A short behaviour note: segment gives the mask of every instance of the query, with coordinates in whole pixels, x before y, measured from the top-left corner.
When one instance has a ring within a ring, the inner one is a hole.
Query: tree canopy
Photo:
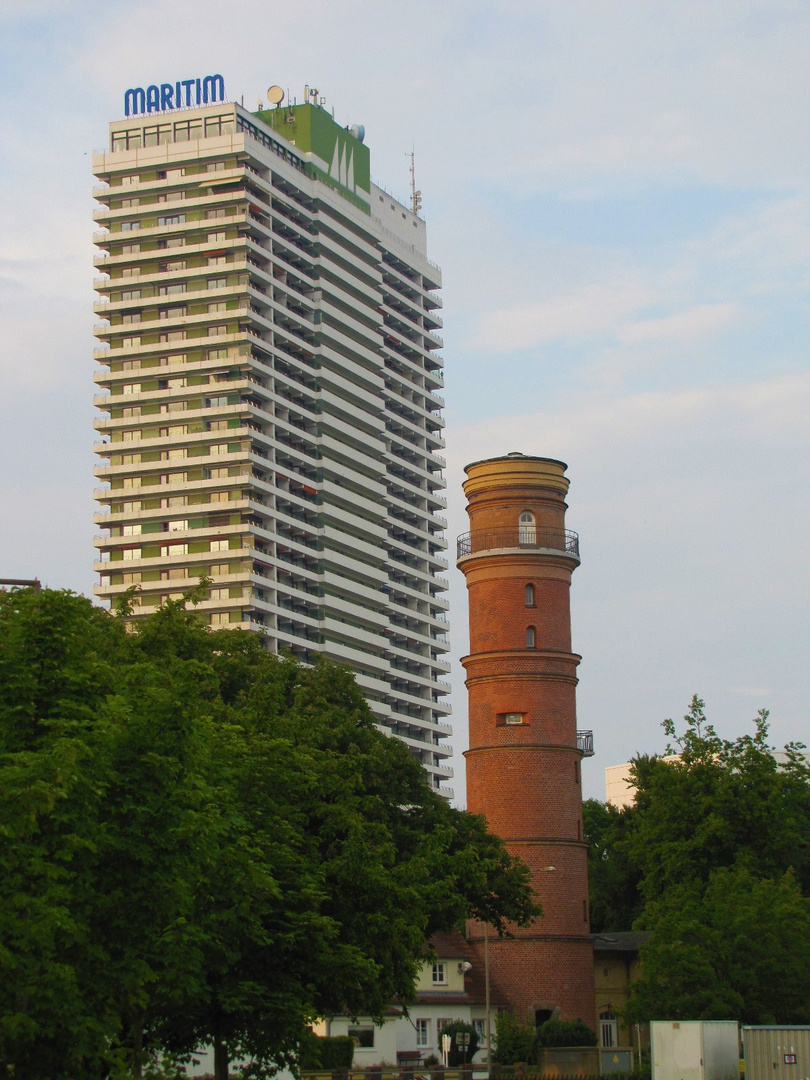
[[[134,627],[69,592],[18,590],[0,596],[0,1066],[13,1065],[17,1080],[139,1075],[151,1050],[185,1053],[204,1042],[214,1044],[218,1076],[226,1076],[228,1057],[245,1056],[258,1076],[291,1058],[308,1021],[330,1012],[382,1016],[392,997],[409,1000],[429,936],[476,916],[502,929],[509,920],[523,925],[537,915],[527,870],[476,817],[453,809],[428,785],[424,772],[403,744],[380,733],[351,673],[322,661],[309,668],[267,652],[258,634],[210,630],[183,601],[171,601]]]
[[[800,744],[789,744],[778,760],[768,743],[768,712],[759,712],[751,733],[732,740],[721,739],[704,715],[704,703],[695,695],[680,731],[670,719],[662,725],[670,741],[665,753],[676,758],[638,757],[629,770],[636,792],[633,804],[621,810],[590,800],[585,807],[585,834],[588,842],[593,928],[596,932],[635,929],[652,931],[650,941],[641,949],[642,977],[633,989],[628,1010],[630,1020],[736,1017],[750,1023],[808,1022],[810,993],[810,899],[810,770]]]

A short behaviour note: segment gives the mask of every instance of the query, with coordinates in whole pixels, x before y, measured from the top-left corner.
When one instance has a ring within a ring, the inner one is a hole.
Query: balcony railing
[[[594,749],[593,732],[589,730],[577,731],[577,749],[586,757],[594,756]]]
[[[579,558],[579,536],[576,532],[560,529],[545,529],[529,525],[502,530],[498,530],[486,533],[464,533],[457,539],[457,558],[502,549],[549,550],[562,552]]]

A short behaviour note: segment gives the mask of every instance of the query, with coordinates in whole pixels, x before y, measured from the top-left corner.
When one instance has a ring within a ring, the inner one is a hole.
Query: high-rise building
[[[198,608],[213,626],[244,627],[263,634],[269,647],[310,661],[315,652],[352,667],[379,723],[410,746],[438,788],[448,776],[447,637],[442,439],[440,270],[427,259],[425,223],[418,215],[418,192],[409,208],[370,181],[370,156],[361,128],[343,129],[310,91],[304,103],[251,111],[225,100],[222,79],[218,76],[126,92],[124,120],[111,124],[109,149],[94,156],[98,267],[97,383],[99,480],[98,595],[109,602],[133,584],[140,586],[135,617],[208,576],[211,594]]]

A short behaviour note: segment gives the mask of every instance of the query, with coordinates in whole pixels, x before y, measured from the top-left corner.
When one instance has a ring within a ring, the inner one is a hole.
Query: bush
[[[571,1022],[567,1022],[551,1019],[541,1025],[538,1032],[538,1044],[542,1047],[597,1046],[597,1036],[581,1019]]]
[[[513,1013],[505,1012],[497,1013],[495,1023],[495,1050],[492,1058],[498,1065],[512,1065],[519,1062],[533,1062],[535,1054],[536,1030],[521,1022]]]
[[[451,1037],[451,1045],[449,1055],[449,1066],[454,1068],[465,1063],[469,1063],[478,1048],[478,1036],[474,1027],[460,1019],[456,1019],[444,1026],[441,1033],[442,1037],[446,1034]],[[469,1044],[465,1051],[458,1046],[455,1039],[455,1035],[460,1032],[467,1032],[470,1036]]]
[[[347,1036],[330,1036],[320,1037],[309,1031],[299,1045],[299,1066],[302,1072],[317,1071],[328,1071],[351,1068],[353,1059],[355,1045],[353,1040]]]

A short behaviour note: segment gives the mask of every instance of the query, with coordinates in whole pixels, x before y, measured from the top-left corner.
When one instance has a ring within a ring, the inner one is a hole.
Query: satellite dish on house
[[[277,85],[272,85],[267,91],[267,99],[271,104],[278,105],[283,101],[285,95],[283,89]]]

